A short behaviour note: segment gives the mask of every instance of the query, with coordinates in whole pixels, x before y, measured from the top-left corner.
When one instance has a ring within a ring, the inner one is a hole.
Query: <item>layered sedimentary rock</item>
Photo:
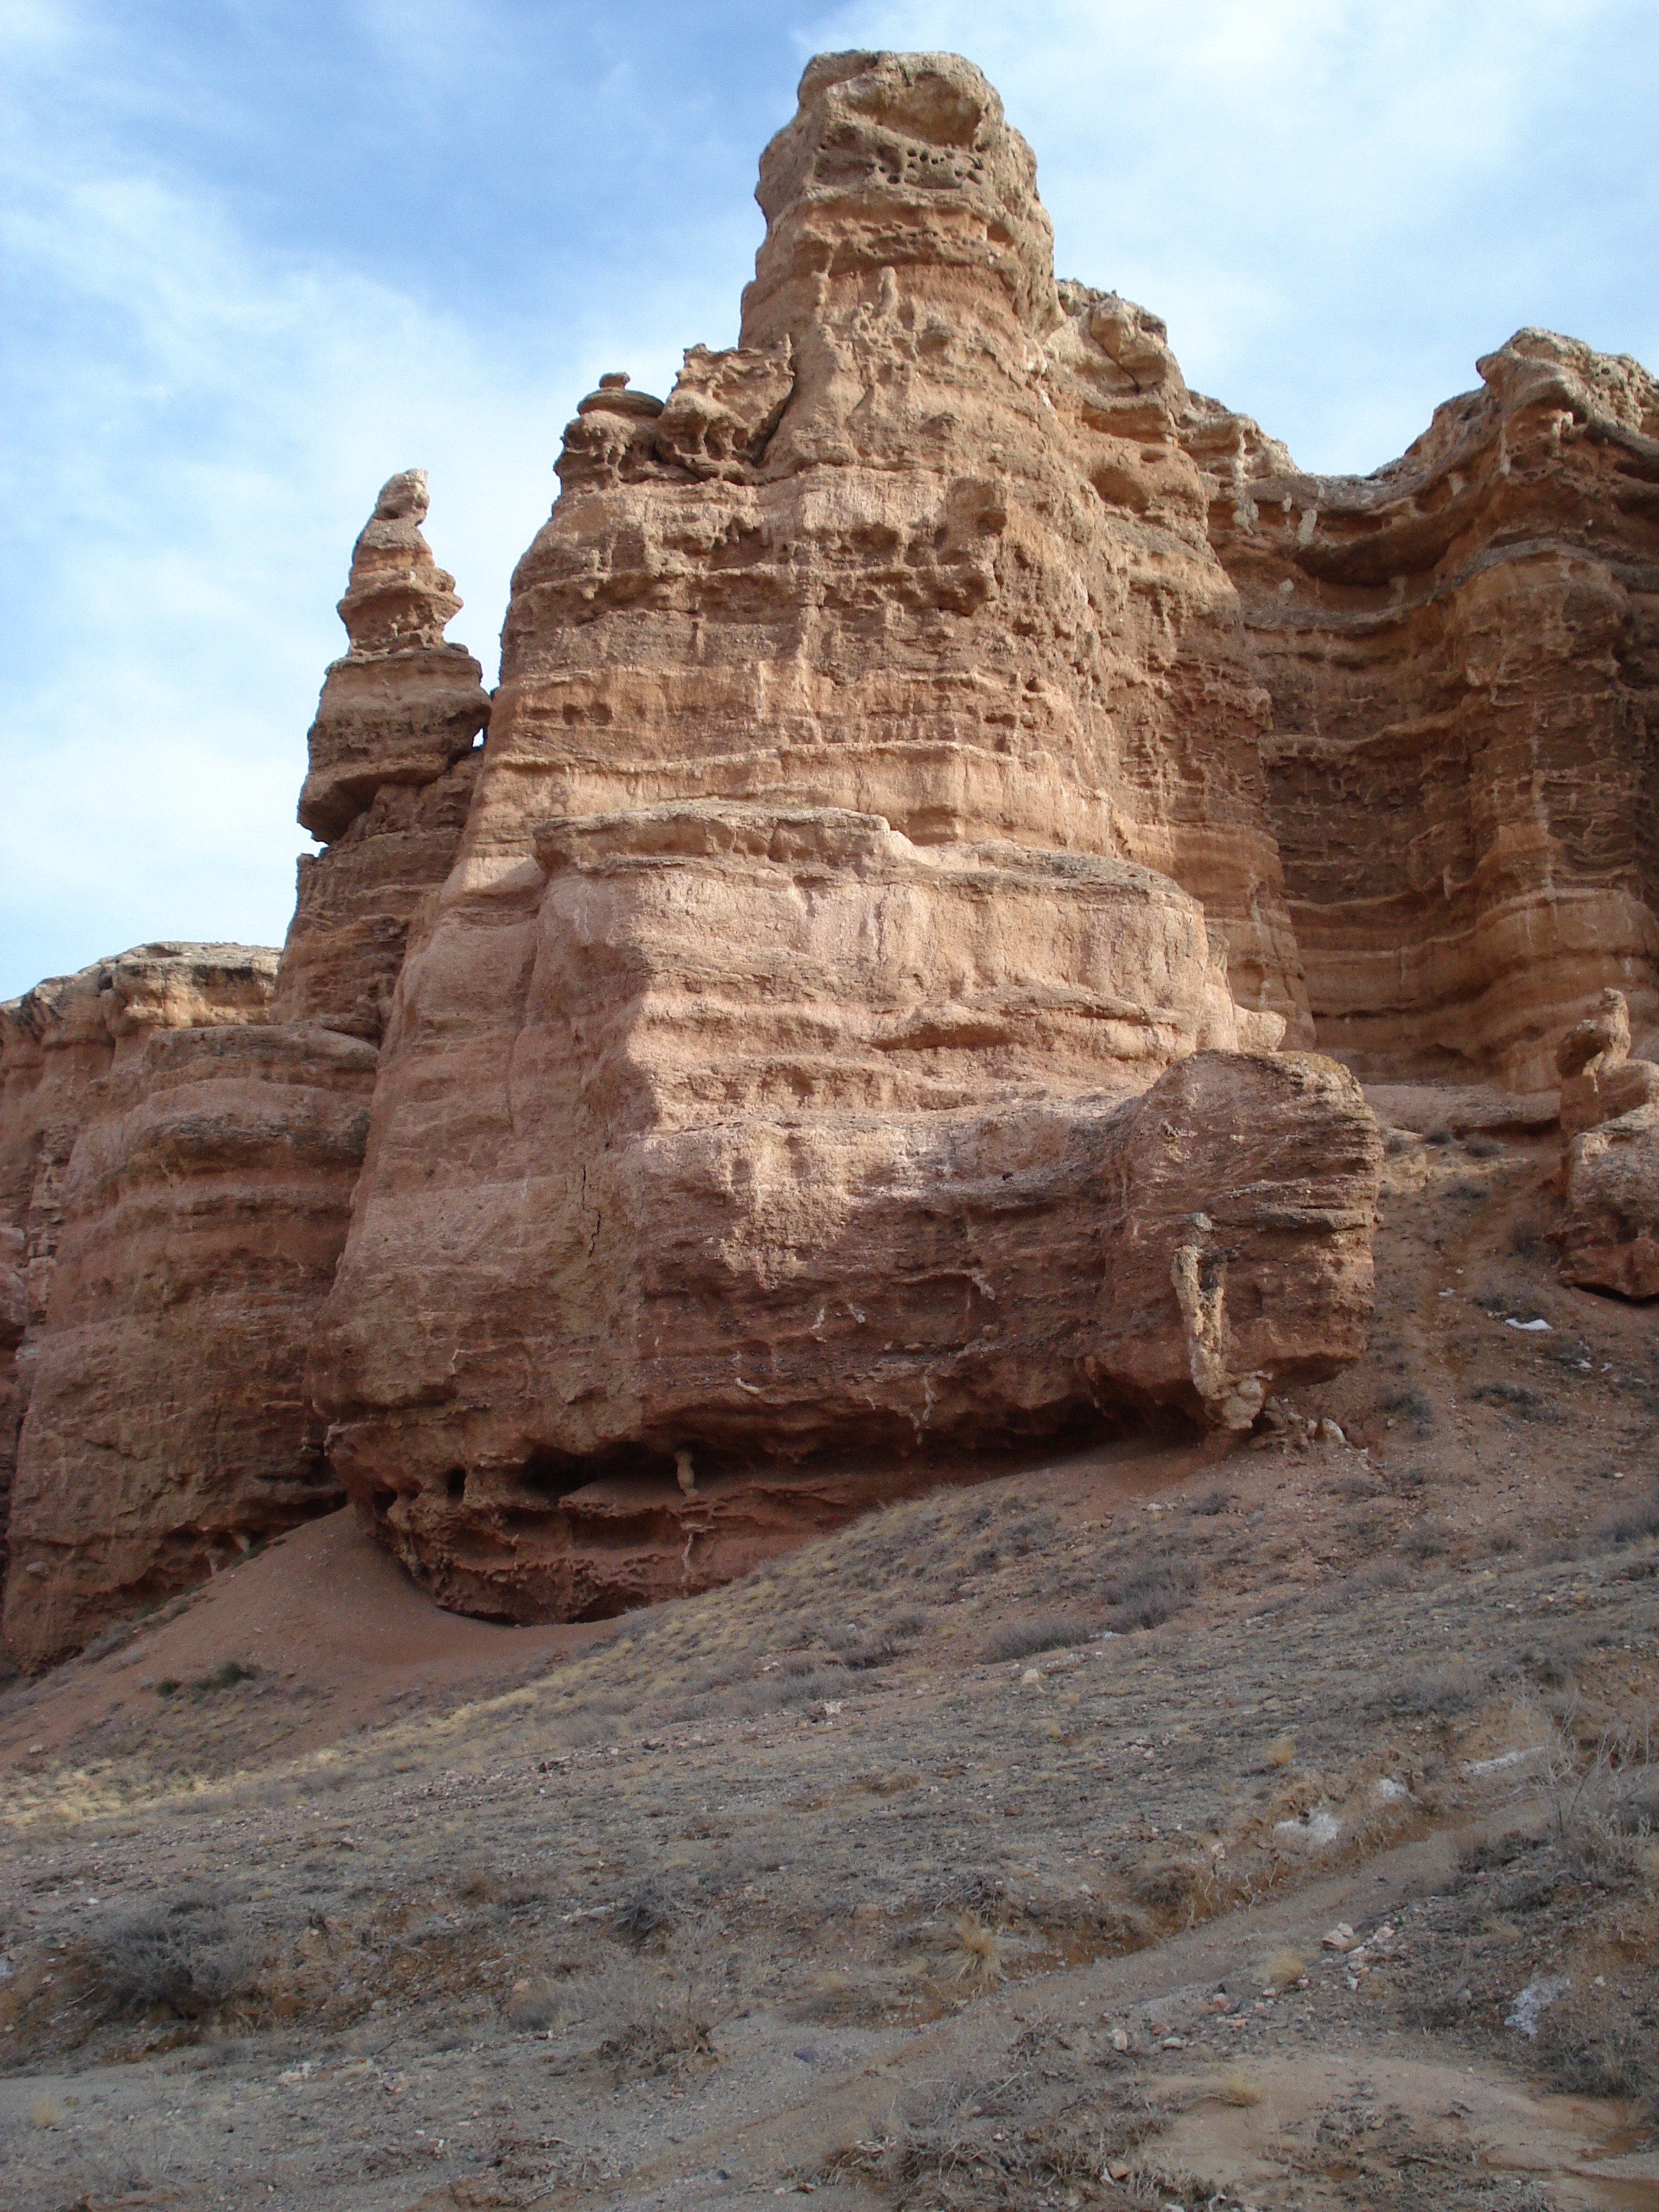
[[[3,1575],[12,1482],[19,1437],[41,1332],[46,1319],[63,1214],[63,1182],[81,1130],[107,1109],[109,1075],[141,1058],[148,1039],[161,1031],[204,1022],[237,1025],[264,1019],[275,985],[277,956],[269,949],[156,942],[41,983],[20,999],[0,1005],[0,1575]]]
[[[1290,908],[1319,1041],[1368,1079],[1409,1074],[1498,1079],[1521,1091],[1551,1085],[1554,1042],[1607,985],[1627,994],[1638,1038],[1659,1027],[1659,386],[1637,362],[1531,329],[1480,362],[1482,389],[1447,403],[1405,458],[1364,479],[1308,477],[1251,422],[1195,399],[1183,433],[1207,480],[1212,540],[1238,590],[1273,720],[1263,751]]]
[[[1276,1384],[1352,1357],[1367,1304],[1377,1140],[1352,1082],[1328,1062],[1252,1052],[1308,1027],[1257,757],[1267,708],[1172,410],[1184,391],[1157,336],[1108,296],[1054,283],[1032,161],[979,73],[954,58],[853,55],[811,64],[797,118],[762,160],[766,234],[733,352],[693,351],[665,404],[608,377],[567,432],[555,513],[516,571],[489,742],[457,866],[412,938],[391,1013],[352,1235],[313,1342],[310,1382],[336,1466],[374,1525],[450,1602],[505,1614],[595,1610],[716,1575],[742,1524],[775,1514],[780,1467],[995,1443],[1159,1405],[1243,1427]]]
[[[476,775],[475,740],[489,712],[477,661],[442,634],[460,603],[420,533],[427,501],[424,474],[410,471],[385,485],[356,548],[341,611],[351,647],[328,671],[313,727],[300,817],[328,844],[301,862],[297,909],[282,955],[234,947],[152,946],[46,987],[0,1012],[0,1165],[7,1212],[20,1230],[29,1326],[8,1370],[8,1276],[0,1272],[0,1485],[13,1480],[5,1638],[27,1664],[70,1649],[108,1618],[191,1582],[256,1540],[338,1500],[302,1390],[308,1336],[343,1245],[367,1128],[379,1037],[412,916],[452,864]]]
[[[1565,1162],[1566,1205],[1561,1272],[1566,1281],[1639,1299],[1659,1297],[1659,1102],[1650,1103],[1577,1135],[1569,1146]]]
[[[425,471],[412,470],[387,482],[354,550],[349,586],[337,608],[350,640],[349,653],[329,667],[308,741],[309,767],[299,804],[299,819],[326,848],[299,860],[297,908],[284,946],[272,1018],[280,1021],[317,1021],[379,1042],[412,917],[421,898],[443,879],[453,861],[477,777],[476,743],[490,714],[479,665],[463,646],[446,641],[443,630],[461,605],[451,576],[437,567],[419,527],[428,504]]]
[[[314,1028],[255,1024],[173,1030],[152,1037],[135,1066],[111,1077],[106,1112],[81,1133],[62,1183],[63,1220],[46,1324],[40,1339],[14,1488],[5,1631],[8,1645],[27,1664],[72,1648],[104,1619],[182,1587],[338,1495],[301,1401],[305,1348],[313,1317],[332,1276],[362,1149],[375,1054],[363,1041]]]

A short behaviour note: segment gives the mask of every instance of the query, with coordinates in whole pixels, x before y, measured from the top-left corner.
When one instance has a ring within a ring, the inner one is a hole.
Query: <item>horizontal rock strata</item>
[[[1361,1350],[1370,1310],[1370,1247],[1381,1147],[1353,1079],[1325,1059],[1201,1052],[1182,1060],[1142,1097],[1012,1099],[999,1109],[841,1110],[815,1121],[757,1108],[739,1121],[643,1127],[550,1174],[544,1125],[414,1242],[421,1205],[413,1157],[399,1206],[389,1159],[368,1198],[313,1353],[313,1386],[325,1403],[356,1392],[356,1413],[331,1432],[334,1462],[382,1536],[447,1604],[508,1618],[583,1617],[720,1579],[734,1555],[752,1559],[786,1513],[799,1526],[810,1492],[788,1462],[851,1453],[890,1467],[949,1444],[973,1450],[1053,1433],[1091,1417],[1166,1407],[1219,1425],[1248,1428],[1271,1390],[1328,1373]],[[838,1492],[871,1502],[842,1457],[814,1511],[834,1517]],[[452,1256],[441,1278],[408,1262],[440,1249]]]
[[[1639,1037],[1659,1022],[1659,386],[1636,362],[1529,329],[1480,362],[1482,389],[1446,404],[1404,459],[1364,479],[1308,477],[1250,421],[1195,401],[1183,434],[1209,485],[1211,537],[1242,598],[1256,665],[1273,697],[1273,726],[1263,751],[1291,917],[1319,1040],[1369,1079],[1417,1074],[1536,1088],[1552,1081],[1554,1042],[1607,983],[1626,991]]]
[[[296,910],[285,943],[271,1017],[279,1021],[318,1021],[379,1042],[416,906],[448,873],[468,812],[478,765],[474,747],[490,715],[479,663],[461,646],[446,641],[443,629],[461,605],[451,577],[437,567],[419,527],[429,505],[424,471],[397,475],[384,486],[354,550],[349,580],[338,610],[350,639],[349,652],[329,668],[308,740],[309,767],[299,804],[299,819],[326,848],[300,860]]]
[[[181,1588],[338,1496],[301,1401],[305,1350],[313,1317],[332,1276],[365,1139],[375,1054],[363,1042],[317,1030],[253,1024],[172,1030],[151,1036],[137,1062],[108,1078],[103,1113],[80,1133],[60,1187],[62,1214],[48,1312],[39,1334],[13,1491],[4,1633],[13,1654],[33,1666],[74,1648],[106,1620]]]
[[[370,1524],[445,1602],[509,1619],[593,1614],[705,1584],[975,1453],[1165,1410],[1227,1431],[1360,1348],[1379,1148],[1356,1074],[1422,1127],[1535,1127],[1560,1107],[1572,1281],[1652,1296],[1659,993],[1659,386],[1636,363],[1521,331],[1401,461],[1364,480],[1308,477],[1255,425],[1188,389],[1157,317],[1110,293],[1056,280],[1032,157],[978,71],[950,55],[820,57],[760,167],[766,229],[733,349],[693,348],[665,399],[606,374],[566,429],[556,507],[515,571],[497,694],[445,629],[461,603],[424,540],[425,477],[392,477],[356,545],[298,812],[315,836],[282,960],[233,948],[151,946],[0,1008],[0,1491],[15,1459],[6,1635],[32,1664],[347,1488]]]
[[[40,1335],[46,1320],[63,1214],[63,1184],[76,1139],[108,1109],[108,1078],[139,1060],[149,1038],[161,1031],[204,1022],[235,1025],[264,1019],[275,988],[277,956],[270,949],[156,942],[41,983],[18,1000],[0,1005],[0,1575],[3,1575],[13,1477]]]
[[[310,1383],[337,1468],[373,1524],[449,1602],[507,1614],[609,1609],[622,1591],[714,1571],[683,1537],[685,1466],[719,1478],[729,1534],[780,1466],[1000,1443],[1154,1404],[1245,1425],[1275,1380],[1348,1355],[1367,1301],[1375,1135],[1359,1094],[1332,1067],[1248,1055],[1308,1026],[1257,757],[1266,697],[1252,678],[1235,595],[1208,545],[1203,486],[1173,422],[1184,390],[1160,339],[1109,296],[1055,284],[1031,158],[978,72],[951,58],[855,55],[812,64],[795,122],[766,150],[758,194],[769,223],[733,352],[693,351],[665,403],[607,377],[567,431],[555,513],[516,571],[487,750],[457,866],[410,942],[385,1042],[369,1154],[346,1254],[313,1342]],[[568,1498],[629,1475],[666,1508],[655,1566]],[[1197,1225],[1272,1212],[1271,1252]],[[1158,1179],[1189,1148],[1190,1189]]]
[[[282,954],[232,947],[151,946],[46,987],[0,1012],[0,1164],[6,1212],[18,1228],[29,1327],[9,1352],[0,1276],[0,1487],[12,1487],[5,1635],[13,1654],[34,1665],[71,1648],[111,1617],[188,1583],[264,1536],[337,1502],[339,1492],[302,1394],[308,1336],[341,1252],[364,1144],[379,1041],[413,916],[452,866],[477,774],[476,738],[489,714],[477,661],[442,635],[459,602],[421,535],[426,478],[409,471],[385,485],[356,549],[342,611],[351,647],[328,672],[313,731],[301,818],[332,842],[301,862],[297,910]]]

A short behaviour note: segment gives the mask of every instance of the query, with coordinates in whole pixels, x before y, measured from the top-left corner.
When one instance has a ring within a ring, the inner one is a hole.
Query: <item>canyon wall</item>
[[[201,1023],[239,1025],[264,1019],[276,984],[276,955],[262,948],[158,942],[41,983],[16,1000],[0,1004],[0,1577],[9,1553],[10,1504],[21,1430],[49,1307],[64,1211],[64,1185],[76,1139],[105,1109],[106,1080],[116,1068],[131,1069],[156,1034]]]
[[[785,1466],[993,1445],[1161,1405],[1246,1427],[1270,1389],[1352,1356],[1366,1311],[1377,1141],[1355,1085],[1330,1064],[1253,1054],[1308,1028],[1258,758],[1267,705],[1170,403],[1185,387],[1138,374],[1143,336],[1105,296],[1055,284],[1031,156],[979,73],[952,58],[857,55],[809,68],[796,120],[764,154],[758,194],[769,223],[733,352],[693,350],[665,403],[607,378],[567,431],[554,514],[516,570],[489,741],[458,864],[411,943],[393,1003],[350,1238],[313,1344],[310,1385],[337,1470],[374,1526],[449,1602],[503,1613],[612,1608],[647,1570],[680,1588],[721,1571],[685,1499],[719,1498],[727,1535]]]
[[[607,374],[566,429],[554,511],[515,571],[496,694],[445,629],[461,603],[424,541],[425,476],[391,478],[356,545],[298,811],[313,836],[284,950],[152,945],[0,1007],[0,1530],[9,1530],[5,1638],[35,1665],[341,1494],[444,1603],[513,1620],[601,1613],[707,1583],[981,1451],[1158,1412],[1242,1431],[1273,1389],[1331,1372],[1364,1343],[1379,1145],[1355,1076],[1553,1085],[1561,1060],[1571,1280],[1653,1294],[1655,1043],[1659,1027],[1659,388],[1637,365],[1535,331],[1518,333],[1401,460],[1364,480],[1310,477],[1251,422],[1188,390],[1157,317],[1113,294],[1056,279],[1032,155],[977,70],[951,55],[822,56],[760,167],[766,230],[733,349],[693,348],[665,400]]]
[[[1539,1090],[1553,1085],[1554,1043],[1604,986],[1625,992],[1640,1036],[1659,1030],[1659,384],[1634,362],[1530,329],[1479,363],[1482,388],[1446,404],[1406,457],[1364,479],[1308,477],[1249,420],[1195,400],[1182,430],[1210,490],[1210,535],[1240,595],[1255,661],[1273,702],[1263,759],[1294,930],[1319,1042],[1365,1077],[1427,1075]]]

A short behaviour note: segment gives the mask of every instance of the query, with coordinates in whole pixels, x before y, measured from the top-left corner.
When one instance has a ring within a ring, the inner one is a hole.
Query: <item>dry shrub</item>
[[[1607,1549],[1620,1547],[1659,1534],[1659,1487],[1649,1496],[1632,1498],[1629,1504],[1598,1523],[1587,1538],[1587,1548]]]
[[[674,1928],[677,1916],[672,1902],[655,1887],[647,1887],[617,1906],[610,1923],[611,1932],[637,1950],[664,1941]]]
[[[1206,2094],[1215,2101],[1232,2107],[1243,2109],[1254,2107],[1261,2102],[1263,2094],[1259,2085],[1240,2069],[1233,2069],[1224,2075],[1209,2087]]]
[[[985,1647],[987,1662],[1013,1662],[1050,1650],[1073,1647],[1088,1642],[1091,1631],[1089,1625],[1079,1618],[1052,1615],[1010,1625],[994,1634]]]
[[[1197,1566],[1188,1561],[1158,1560],[1133,1565],[1103,1578],[1100,1585],[1102,1595],[1115,1613],[1118,1626],[1151,1630],[1187,1607],[1200,1583],[1202,1575]]]
[[[1286,1944],[1275,1947],[1261,1959],[1258,1967],[1263,1984],[1282,1988],[1297,1983],[1307,1972],[1307,1962],[1303,1954],[1292,1946]]]
[[[955,1931],[955,1944],[961,1955],[956,1978],[988,1984],[1003,1980],[1006,1972],[1000,1934],[970,1911],[964,1911],[958,1918]]]
[[[1397,1678],[1382,1691],[1376,1702],[1382,1709],[1396,1712],[1444,1713],[1464,1709],[1476,1701],[1486,1690],[1487,1676],[1464,1660],[1456,1660],[1413,1669]]]
[[[182,2019],[198,2020],[251,1991],[259,1954],[256,1945],[218,1899],[201,1891],[185,1891],[161,1907],[110,1923],[87,1941],[85,1956],[95,1991],[108,2014],[138,2014],[163,2007]]]

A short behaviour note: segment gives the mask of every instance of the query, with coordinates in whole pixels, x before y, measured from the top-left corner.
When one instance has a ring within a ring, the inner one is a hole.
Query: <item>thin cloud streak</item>
[[[690,343],[731,343],[761,224],[750,197],[759,148],[791,112],[795,77],[812,51],[853,45],[947,46],[980,62],[1037,151],[1063,272],[1116,287],[1164,315],[1189,380],[1257,416],[1310,467],[1365,469],[1403,449],[1437,401],[1474,382],[1474,356],[1534,320],[1659,362],[1659,183],[1645,155],[1659,21],[1626,0],[1407,0],[1387,11],[1334,0],[1175,0],[1161,10],[1079,0],[783,9],[756,0],[604,15],[562,0],[358,0],[269,12],[233,0],[13,1],[0,19],[0,236],[9,305],[0,343],[9,424],[0,509],[14,646],[4,665],[0,846],[0,995],[149,936],[281,938],[291,905],[304,737],[325,663],[344,642],[333,613],[353,538],[383,477],[411,464],[432,473],[431,542],[467,601],[453,629],[493,675],[511,568],[548,511],[562,424],[603,368],[665,391]]]

